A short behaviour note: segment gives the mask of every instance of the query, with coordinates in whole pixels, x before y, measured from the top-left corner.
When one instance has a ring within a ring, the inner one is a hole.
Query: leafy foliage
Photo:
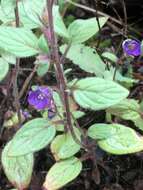
[[[127,90],[118,84],[112,81],[105,80],[100,78],[93,77],[89,77],[89,78],[82,79],[77,82],[76,83],[73,88],[73,95],[77,103],[84,108],[92,109],[93,110],[97,110],[104,109],[112,105],[114,105],[118,103],[126,97],[128,96],[128,90]]]
[[[76,143],[71,134],[69,133],[67,134],[57,135],[53,141],[52,140],[51,146],[51,150],[56,160],[68,158],[72,156],[80,150],[80,145]],[[78,130],[74,130],[76,131],[75,133],[77,136],[80,142],[80,134]]]
[[[64,37],[68,39],[69,38],[69,34],[66,28],[61,16],[60,17],[59,8],[58,6],[54,6],[53,8],[54,22],[55,32],[62,37]]]
[[[139,103],[136,100],[132,99],[126,99],[122,101],[118,104],[107,109],[107,112],[111,114],[116,116],[125,120],[129,120],[133,121],[138,128],[142,130],[143,130],[143,120],[141,116],[141,111]]]
[[[38,53],[38,46],[37,44],[38,40],[36,36],[30,30],[23,28],[16,28],[10,27],[0,26],[0,48],[18,57],[26,57],[34,55]]]
[[[56,190],[62,187],[66,184],[71,181],[78,176],[81,171],[82,167],[82,164],[80,160],[74,157],[68,159],[67,160],[61,161],[53,165],[50,170],[49,170],[44,183],[44,187],[47,189],[52,190]]]
[[[10,146],[9,156],[21,156],[30,153],[32,153],[41,149],[48,145],[53,138],[54,138],[55,134],[56,131],[54,126],[52,126],[49,121],[43,118],[37,118],[30,121],[23,125],[23,126],[15,135]]]
[[[34,0],[23,0],[18,2],[19,13],[20,21],[20,25],[26,27],[24,28],[32,29],[37,28],[41,26],[41,23],[39,19],[42,16],[43,10],[45,6],[46,1],[44,0],[38,0],[40,1]],[[14,23],[15,21],[15,13],[14,15],[15,2],[17,1],[13,0],[3,0],[1,1],[0,12],[0,21],[1,19],[3,23],[7,25],[7,23]]]
[[[38,46],[42,52],[42,53],[46,53],[45,54],[49,52],[49,48],[45,38],[44,35],[41,35],[38,41]]]
[[[99,146],[104,150],[110,153],[119,155],[122,154],[127,154],[137,152],[143,150],[143,137],[140,136],[132,129],[123,125],[117,124],[96,124],[92,126],[91,126],[88,131],[88,135],[93,138],[99,140],[98,143]]]
[[[5,147],[3,150],[2,155],[2,164],[5,172],[9,180],[15,187],[19,189],[23,189],[27,188],[30,182],[32,173],[34,160],[33,158],[33,154],[27,154],[22,156],[16,157],[11,157],[9,156],[9,152],[11,145],[12,141],[10,141]]]
[[[110,52],[103,52],[102,55],[103,57],[115,63],[117,63],[118,59],[117,56]]]
[[[79,66],[82,69],[87,72],[91,73],[95,73],[97,77],[98,76],[102,76],[105,71],[105,68],[106,66],[98,54],[95,49],[89,47],[82,44],[75,44],[77,45],[72,45],[69,50],[66,56],[68,58],[75,64]],[[67,45],[64,45],[60,47],[61,52],[64,53],[66,49]]]
[[[69,32],[71,42],[74,44],[82,43],[86,41],[94,35],[99,31],[99,27],[97,21],[97,19],[95,18],[91,18],[89,19],[84,19],[86,20],[78,19],[76,20],[71,23],[68,28],[68,34]],[[100,18],[99,19],[100,27],[102,27],[106,22],[108,18],[109,17],[102,17]]]
[[[2,163],[4,171],[8,179],[15,188],[20,190],[27,189],[31,180],[34,161],[34,153],[50,145],[51,152],[56,161],[51,167],[48,172],[43,186],[48,190],[55,190],[61,188],[79,175],[82,169],[82,160],[91,158],[92,148],[90,151],[90,141],[95,140],[100,147],[107,152],[114,154],[127,154],[137,152],[143,150],[143,137],[132,128],[116,123],[112,123],[112,114],[119,122],[118,118],[125,120],[131,120],[139,129],[143,130],[143,116],[142,101],[140,106],[138,101],[134,99],[127,99],[130,90],[130,86],[139,81],[130,77],[132,74],[122,75],[117,64],[122,58],[111,52],[111,48],[107,47],[107,41],[111,42],[110,38],[98,44],[96,40],[97,34],[102,27],[106,24],[108,17],[81,19],[65,19],[65,24],[63,19],[64,11],[69,7],[63,7],[68,4],[63,0],[59,2],[60,6],[56,5],[51,6],[47,0],[23,0],[16,2],[16,0],[1,0],[0,5],[0,19],[1,23],[0,30],[0,81],[2,84],[2,95],[10,97],[10,102],[12,102],[4,116],[4,121],[3,126],[7,132],[9,128],[17,130],[10,142],[8,142],[2,151]],[[81,118],[82,116],[86,117],[86,112],[85,108],[93,111],[104,110],[110,118],[110,124],[102,123],[96,123],[87,129],[80,125],[77,119]],[[131,49],[124,43],[123,48],[133,56],[140,54],[140,42],[129,39],[124,42],[136,43],[138,51],[132,47]],[[83,79],[81,73],[76,74],[69,62],[70,61],[81,69],[78,71],[87,76]],[[29,78],[24,71],[25,68],[31,71]],[[124,57],[122,61],[130,63],[131,59]],[[28,96],[26,105],[22,94]],[[6,78],[10,78],[8,82],[8,87],[4,84]],[[20,66],[23,61],[26,68]],[[30,84],[32,89],[28,93],[26,90],[30,88]],[[47,11],[47,4],[52,7]],[[28,63],[22,58],[29,58]],[[74,157],[76,153],[81,159]],[[32,64],[38,65],[33,69]],[[34,73],[37,76],[32,80]],[[99,45],[98,50],[95,44]],[[22,74],[22,79],[18,79]],[[30,106],[26,107],[28,102]],[[95,37],[90,41],[91,37]],[[128,90],[124,87],[122,85],[126,86]],[[5,103],[5,97],[3,102]]]
[[[8,62],[1,58],[0,59],[0,81],[4,79],[4,78],[7,74],[9,70],[9,66]]]

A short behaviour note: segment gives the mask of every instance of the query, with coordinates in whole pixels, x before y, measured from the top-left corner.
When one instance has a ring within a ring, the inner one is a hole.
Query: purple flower
[[[130,39],[126,39],[123,43],[122,45],[124,52],[128,55],[135,56],[139,56],[141,53],[141,43],[139,41]]]
[[[30,118],[31,116],[29,112],[24,110],[25,111],[21,110],[21,112],[22,116],[26,119]]]
[[[41,87],[37,86],[36,90],[33,90],[29,92],[28,97],[28,103],[34,107],[35,109],[40,110],[44,110],[46,108],[50,109],[52,105],[53,99],[53,94],[51,89],[47,87]]]

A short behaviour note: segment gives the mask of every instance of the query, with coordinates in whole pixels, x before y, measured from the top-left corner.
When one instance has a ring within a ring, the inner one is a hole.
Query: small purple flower
[[[34,107],[35,109],[40,110],[44,110],[46,108],[50,109],[52,105],[53,99],[53,94],[51,89],[47,87],[40,87],[38,85],[36,89],[29,92],[28,97],[28,103]]]
[[[141,43],[139,41],[130,39],[127,39],[123,42],[122,46],[125,53],[130,56],[139,56],[141,53]]]
[[[21,110],[21,112],[25,119],[27,119],[31,117],[30,113],[29,112],[24,110],[25,111]]]

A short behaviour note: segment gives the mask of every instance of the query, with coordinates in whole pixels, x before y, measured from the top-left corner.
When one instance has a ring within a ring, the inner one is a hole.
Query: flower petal
[[[141,53],[141,45],[140,41],[130,39],[126,39],[123,43],[122,45],[124,52],[128,55],[135,56],[139,56]]]

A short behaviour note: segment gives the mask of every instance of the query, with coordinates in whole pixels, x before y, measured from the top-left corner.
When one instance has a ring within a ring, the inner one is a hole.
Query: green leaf
[[[41,65],[40,63],[37,69],[37,72],[38,76],[42,77],[43,76],[48,72],[50,65],[49,63],[42,63]]]
[[[77,44],[77,43],[81,43],[86,41],[94,35],[99,31],[98,23],[96,18],[89,18],[91,19],[87,19],[81,20],[83,19],[78,19],[74,21],[70,24],[68,28],[68,32],[70,36],[72,43]],[[105,24],[108,19],[108,17],[102,17],[100,18],[99,19],[100,27],[101,27]]]
[[[0,20],[5,23],[8,24],[10,24],[10,22],[13,23],[15,22],[15,18],[14,9],[16,5],[16,0],[1,0],[0,7]]]
[[[84,112],[77,110],[72,112],[74,118],[77,119],[82,117],[86,114]]]
[[[4,51],[1,53],[2,58],[10,64],[15,65],[16,63],[16,57],[13,55]]]
[[[46,179],[44,183],[44,188],[48,189],[49,190],[56,190],[62,187],[74,179],[78,176],[82,169],[82,164],[80,160],[74,157],[71,158],[63,161],[62,161],[55,163],[48,172]]]
[[[28,186],[31,180],[32,171],[33,169],[33,165],[34,161],[33,154],[27,154],[22,156],[16,157],[9,157],[9,155],[8,155],[11,145],[12,141],[10,141],[5,147],[2,152],[2,163],[4,170],[5,173],[9,181],[18,189],[27,189]]]
[[[3,5],[0,5],[0,21],[3,21],[1,22],[8,24],[6,23],[13,22],[14,22],[14,8],[13,11],[11,11],[11,7],[7,6],[7,9],[5,9],[1,6]],[[9,7],[10,8],[10,12],[9,11]],[[8,12],[9,12],[8,14],[7,12]]]
[[[64,0],[59,0],[59,2],[58,2],[60,10],[63,10],[64,12],[65,5],[68,3]]]
[[[128,120],[133,119],[134,117],[134,119],[138,118],[139,114],[140,107],[138,103],[139,102],[133,99],[125,99],[123,100],[119,103],[113,106],[108,108],[106,111],[113,115],[115,115],[123,119]]]
[[[118,59],[116,55],[110,52],[106,52],[102,53],[102,56],[110,61],[115,62],[113,63],[117,63]]]
[[[70,157],[77,153],[80,149],[80,145],[76,143],[71,134],[69,132],[68,134],[64,134],[56,136],[54,140],[52,141],[51,146],[51,150],[56,160],[69,158]],[[77,137],[79,140],[80,142],[80,134],[78,130],[75,130],[76,133],[75,133]]]
[[[127,77],[122,75],[119,70],[116,71],[115,80],[121,83],[125,83],[130,84],[138,82],[138,80]],[[111,67],[110,66],[110,70],[106,70],[103,74],[104,78],[107,79],[113,80],[113,77],[115,72],[115,68]]]
[[[127,84],[137,83],[138,81],[138,80],[124,76],[118,71],[117,71],[115,79],[120,82],[123,83],[129,83]]]
[[[42,52],[43,53],[49,53],[49,48],[46,40],[44,36],[45,35],[41,35],[38,41],[38,45],[40,49]]]
[[[89,78],[82,79],[77,82],[76,83],[72,88],[73,90],[73,95],[75,99],[75,100],[81,107],[94,110],[98,110],[107,108],[118,103],[122,100],[127,97],[129,93],[128,90],[121,86],[115,82],[109,80],[101,79],[103,78],[91,77],[87,77]]]
[[[82,69],[87,72],[91,73],[95,73],[97,77],[98,76],[101,77],[105,71],[105,68],[106,66],[98,54],[95,49],[89,47],[82,44],[78,44],[76,45],[72,45],[69,50],[66,56],[68,58],[75,64],[79,66]],[[60,47],[60,51],[63,53],[64,53],[67,46],[68,45],[64,45]]]
[[[143,137],[135,132],[134,130],[130,128],[123,125],[117,124],[106,124],[107,129],[109,130],[112,135],[107,138],[98,141],[98,145],[104,150],[110,153],[119,155],[133,153],[138,152],[143,150]],[[101,131],[101,135],[102,133],[104,131]],[[113,132],[117,131],[116,132],[116,133]],[[105,129],[105,126],[104,127]]]
[[[44,0],[26,0],[22,1],[19,1],[18,3],[19,15],[20,21],[20,25],[26,27],[24,28],[33,29],[42,26],[41,22],[39,18],[41,18],[43,13],[44,8],[46,4],[46,1]],[[15,22],[15,15],[14,10],[15,4],[15,0],[3,0],[3,2],[1,2],[0,11],[0,20],[6,24],[13,23]]]
[[[143,131],[143,117],[142,119],[141,114],[138,118],[133,120],[133,121],[136,126],[137,127],[141,130]]]
[[[20,2],[19,3],[20,20],[21,21],[23,26],[26,28],[32,29],[37,28],[39,28],[43,26],[43,25],[40,20],[39,18],[41,18],[43,14],[44,9],[46,5],[46,0],[37,0],[39,1],[35,0],[25,0]]]
[[[14,8],[16,7],[16,0],[1,0],[1,5],[2,9],[5,14],[5,16],[7,16],[12,13],[10,12],[15,9]]]
[[[38,40],[34,34],[29,30],[28,29],[20,28],[8,27],[0,26],[0,48],[7,52],[8,52],[18,57],[26,57],[34,55],[38,53],[38,48],[37,44]]]
[[[105,124],[98,123],[100,124],[95,124],[90,127],[89,126],[88,132],[88,136],[92,138],[97,140],[101,140],[112,137],[112,136],[116,135],[116,127],[115,129],[114,124],[112,125],[113,124],[109,125]]]
[[[10,147],[9,156],[19,156],[30,153],[38,151],[46,146],[51,142],[55,135],[56,131],[56,130],[54,126],[51,126],[51,124],[48,120],[41,118],[37,118],[28,122],[22,126],[20,130],[19,129],[12,140],[11,146]]]
[[[64,23],[61,16],[59,12],[59,6],[54,5],[56,6],[53,7],[53,11],[54,23],[54,29],[56,33],[60,36],[68,39],[69,37],[69,35]]]
[[[9,70],[9,66],[8,62],[1,58],[0,59],[0,81],[2,81],[4,79],[7,74]]]
[[[138,102],[139,101],[137,101],[133,99],[124,99],[126,100],[122,100],[120,103],[108,108],[106,111],[111,114],[116,116],[125,120],[129,120],[133,121],[136,126],[140,129],[143,130],[143,119],[141,117],[141,113],[140,106]]]
[[[141,99],[140,108],[143,113],[143,100],[142,101]]]
[[[56,105],[58,114],[60,114],[61,118],[63,115],[63,111],[64,113],[63,106],[60,96],[57,92],[54,92],[53,95],[54,101]]]

